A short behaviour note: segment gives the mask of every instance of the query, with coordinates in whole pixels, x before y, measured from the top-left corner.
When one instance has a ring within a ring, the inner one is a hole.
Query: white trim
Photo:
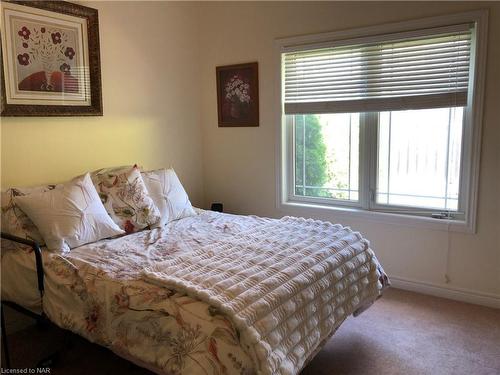
[[[354,207],[327,206],[318,204],[287,201],[279,204],[277,208],[290,214],[290,211],[295,211],[293,215],[297,216],[316,217],[319,212],[330,214],[337,223],[343,220],[359,220],[371,222],[372,221],[378,224],[383,224],[422,228],[425,229],[452,232],[473,233],[465,221],[455,220],[439,219],[425,216],[421,216],[393,213],[375,211],[371,211]]]
[[[476,30],[475,47],[476,49],[474,67],[475,70],[472,76],[474,79],[474,85],[469,86],[473,89],[469,91],[469,95],[473,102],[470,106],[472,113],[469,124],[473,124],[469,147],[471,148],[470,153],[470,169],[467,174],[469,177],[469,181],[467,181],[466,196],[467,201],[466,206],[466,221],[472,233],[476,233],[477,209],[477,205],[479,188],[480,156],[482,130],[483,112],[483,106],[485,85],[487,50],[488,24],[488,10],[476,11],[475,14]]]
[[[339,40],[358,38],[380,34],[384,34],[402,32],[413,30],[451,25],[470,22],[483,22],[488,15],[488,10],[477,10],[473,11],[453,14],[449,14],[419,19],[370,26],[366,27],[314,34],[304,35],[292,37],[278,38],[275,41],[276,45],[280,47],[280,52],[286,51],[285,48],[290,48],[294,46]]]
[[[328,210],[340,217],[357,218],[392,224],[396,224],[410,226],[425,227],[430,229],[471,233],[476,233],[477,199],[478,191],[484,91],[486,56],[488,10],[479,10],[474,11],[399,22],[354,29],[317,34],[275,39],[276,69],[276,114],[277,134],[276,155],[276,207],[281,210],[286,210],[291,208],[300,209],[301,214],[308,213],[313,216],[321,210]],[[282,89],[283,74],[282,69],[282,53],[288,49],[305,44],[320,43],[371,36],[375,35],[454,25],[469,22],[476,22],[476,52],[475,56],[473,82],[470,86],[469,94],[471,111],[467,111],[471,134],[466,140],[463,148],[469,155],[469,159],[462,162],[463,167],[464,185],[463,193],[466,200],[466,215],[464,221],[455,220],[451,221],[424,217],[370,211],[351,208],[292,202],[287,199],[284,182],[287,177],[286,169],[283,165],[287,150],[283,140],[286,135],[284,124]]]
[[[275,123],[277,124],[276,129],[275,157],[276,163],[275,167],[276,169],[276,208],[281,209],[282,202],[286,201],[286,198],[282,183],[286,178],[285,168],[283,168],[283,160],[285,160],[286,147],[282,139],[286,136],[285,127],[285,117],[282,115],[284,111],[282,93],[283,95],[282,84],[284,77],[284,73],[282,67],[282,59],[281,46],[275,43],[275,67],[276,71],[275,78],[276,92],[275,96],[276,100],[275,107],[277,110],[275,111],[276,115]]]
[[[396,276],[390,276],[391,285],[393,288],[406,290],[428,295],[469,303],[500,309],[500,295],[491,293],[485,293],[463,288],[453,287],[432,283],[419,281]]]
[[[401,40],[423,37],[431,35],[435,35],[462,32],[467,31],[469,27],[469,21],[465,23],[453,24],[448,26],[431,28],[429,27],[413,30],[406,28],[405,31],[395,32],[384,32],[384,35],[377,35],[369,32],[369,35],[355,36],[351,38],[345,39],[341,37],[328,38],[323,42],[323,36],[331,33],[318,34],[320,42],[315,43],[314,39],[312,43],[299,44],[295,44],[284,47],[283,51],[288,53],[292,52],[326,48],[348,46],[384,42],[395,42]],[[333,31],[332,36],[334,33],[338,35],[338,33]],[[284,41],[290,38],[283,38]]]

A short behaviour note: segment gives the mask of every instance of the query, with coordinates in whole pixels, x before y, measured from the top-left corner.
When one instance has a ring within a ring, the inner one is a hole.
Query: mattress
[[[144,270],[152,264],[157,264],[178,253],[188,253],[197,247],[197,238],[192,238],[191,233],[201,233],[212,238],[245,230],[256,223],[254,218],[203,211],[198,215],[173,222],[162,228],[140,232],[114,239],[101,241],[72,249],[69,254],[43,253],[46,291],[43,301],[43,309],[51,321],[94,342],[109,348],[118,354],[158,373],[167,374],[253,374],[259,372],[254,360],[242,346],[239,331],[229,317],[218,308],[200,299],[153,282],[144,276]],[[34,311],[40,310],[40,298],[38,294],[33,254],[25,247],[2,251],[2,298],[15,302]],[[190,233],[189,241],[183,236],[178,233]]]

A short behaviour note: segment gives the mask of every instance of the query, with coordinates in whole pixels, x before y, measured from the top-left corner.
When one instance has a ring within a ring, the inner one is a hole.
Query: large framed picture
[[[259,102],[258,79],[258,62],[216,67],[217,85],[218,117],[218,123],[219,127],[242,127],[259,126]]]
[[[1,116],[66,116],[103,115],[101,89],[98,17],[98,10],[62,1],[1,1],[1,38],[2,68]]]

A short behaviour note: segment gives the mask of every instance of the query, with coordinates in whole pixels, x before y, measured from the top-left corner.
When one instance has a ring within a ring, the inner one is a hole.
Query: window
[[[355,202],[359,201],[359,132],[360,128],[359,119],[359,114],[328,114],[314,115],[293,115],[290,119],[292,124],[295,142],[295,150],[294,155],[295,163],[295,195],[305,197],[320,197]]]
[[[463,107],[453,107],[424,110],[381,112],[379,116],[378,131],[376,204],[398,206],[419,207],[444,211],[457,215],[459,211],[460,171],[460,163],[462,147]]]
[[[279,199],[285,204],[331,207],[396,214],[459,223],[473,230],[475,215],[474,197],[477,187],[478,152],[480,123],[480,101],[476,98],[480,78],[485,74],[477,65],[480,54],[479,34],[485,32],[479,22],[485,15],[480,13],[455,15],[456,23],[440,25],[444,18],[410,22],[407,31],[401,30],[401,24],[386,26],[391,32],[379,32],[385,27],[352,31],[353,37],[347,37],[345,32],[280,40],[282,125],[282,152],[279,159],[282,169]]]

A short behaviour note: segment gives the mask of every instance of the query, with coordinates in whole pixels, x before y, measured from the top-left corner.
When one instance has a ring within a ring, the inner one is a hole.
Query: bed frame
[[[35,257],[37,276],[37,285],[40,295],[42,303],[42,313],[40,314],[35,313],[13,302],[1,300],[1,329],[2,343],[4,350],[4,355],[6,366],[7,368],[11,368],[10,357],[8,347],[8,341],[5,327],[5,323],[3,307],[7,306],[31,318],[35,319],[38,325],[45,326],[50,322],[43,311],[44,281],[44,274],[42,257],[40,245],[37,242],[18,237],[5,233],[1,233],[1,238],[21,244],[27,245],[31,247]],[[53,361],[54,354],[41,360],[38,364],[41,365]]]
[[[0,310],[1,316],[1,329],[0,334],[2,337],[2,345],[4,349],[4,356],[7,368],[11,368],[10,358],[8,348],[8,341],[6,333],[3,306],[7,306],[27,316],[36,320],[37,324],[42,327],[52,324],[43,311],[44,281],[44,273],[42,255],[40,246],[37,242],[5,233],[0,233],[1,239],[6,239],[21,244],[27,245],[31,247],[35,257],[37,276],[37,284],[42,303],[42,313],[40,314],[35,313],[13,302],[1,300]],[[39,367],[46,367],[56,361],[59,354],[58,350],[39,361],[37,365]],[[223,203],[213,203],[211,207],[211,211],[223,212]],[[68,341],[69,339],[66,335],[63,341]]]

